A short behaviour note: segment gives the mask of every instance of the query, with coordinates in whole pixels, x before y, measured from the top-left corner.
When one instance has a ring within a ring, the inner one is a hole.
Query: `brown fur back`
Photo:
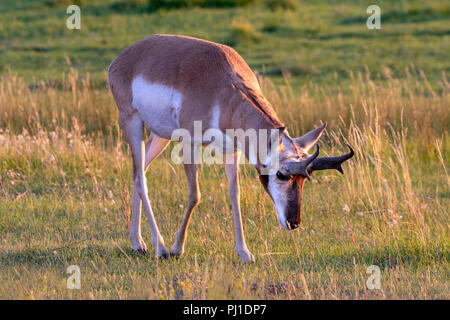
[[[150,82],[154,82],[172,87],[182,92],[184,99],[189,102],[184,111],[192,117],[201,119],[205,113],[205,109],[216,103],[220,104],[221,108],[235,108],[239,102],[229,98],[238,93],[242,100],[247,100],[268,123],[269,127],[278,127],[282,125],[271,105],[264,97],[261,92],[255,75],[240,55],[233,49],[228,46],[186,36],[156,34],[138,42],[125,49],[112,63],[108,71],[110,87],[116,100],[120,111],[126,113],[132,99],[131,86],[132,81],[136,76],[140,75]],[[230,114],[230,112],[225,113],[221,112],[221,123],[231,127],[232,118],[222,120],[222,114]],[[240,110],[250,117],[255,110]]]

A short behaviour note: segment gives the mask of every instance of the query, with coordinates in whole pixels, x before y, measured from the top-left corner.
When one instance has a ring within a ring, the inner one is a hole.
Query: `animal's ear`
[[[324,123],[318,127],[310,131],[304,135],[300,137],[293,139],[296,145],[301,148],[304,152],[307,152],[319,139],[327,124],[326,122]]]
[[[284,126],[282,127],[275,128],[270,130],[269,145],[271,146],[274,142],[277,145],[282,142],[282,135],[286,128]]]

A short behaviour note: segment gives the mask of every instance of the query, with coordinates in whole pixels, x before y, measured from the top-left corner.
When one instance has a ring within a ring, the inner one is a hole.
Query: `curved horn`
[[[354,153],[353,149],[347,143],[347,145],[350,150],[350,152],[344,155],[336,157],[328,157],[318,158],[311,162],[307,169],[308,173],[310,173],[317,170],[336,169],[338,171],[342,174],[343,174],[343,170],[341,164],[345,161],[353,157]]]
[[[314,154],[298,162],[290,162],[285,165],[284,170],[289,175],[301,175],[305,177],[310,181],[310,177],[307,169],[309,165],[313,163],[314,160],[318,157],[320,149],[319,145],[317,143],[316,151]]]

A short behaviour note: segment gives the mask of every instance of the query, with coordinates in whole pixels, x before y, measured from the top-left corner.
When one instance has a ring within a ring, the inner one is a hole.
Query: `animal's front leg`
[[[242,220],[240,208],[240,194],[238,172],[238,162],[239,154],[237,153],[234,158],[234,164],[226,164],[225,168],[228,181],[230,199],[232,204],[233,218],[235,227],[236,239],[236,248],[237,252],[241,258],[244,263],[254,262],[255,260],[253,255],[248,249],[245,241],[242,224]]]

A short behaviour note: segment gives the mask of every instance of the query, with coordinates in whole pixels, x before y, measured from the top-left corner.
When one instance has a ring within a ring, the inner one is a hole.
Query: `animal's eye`
[[[279,180],[283,180],[284,181],[289,180],[289,176],[287,176],[283,175],[280,171],[277,171],[276,175]]]

